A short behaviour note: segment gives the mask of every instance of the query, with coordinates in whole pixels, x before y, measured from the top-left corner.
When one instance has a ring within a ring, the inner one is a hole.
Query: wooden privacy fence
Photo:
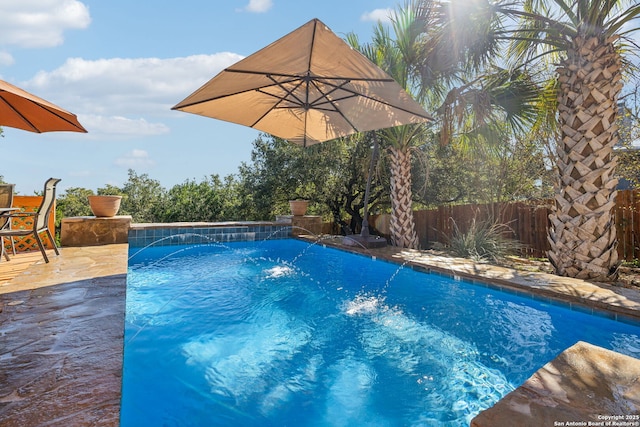
[[[554,200],[548,199],[519,202],[446,206],[441,206],[436,209],[428,210],[414,211],[414,216],[421,247],[430,247],[433,242],[446,243],[454,234],[456,226],[461,232],[466,232],[475,219],[476,224],[497,219],[496,223],[504,225],[503,236],[519,241],[523,245],[522,254],[531,257],[545,257],[550,248],[547,238],[549,223],[548,216]],[[640,190],[624,190],[618,192],[615,210],[615,222],[617,230],[619,259],[630,261],[640,258]],[[370,223],[379,233],[388,236],[389,214],[371,216]]]
[[[621,259],[628,261],[640,259],[640,190],[626,190],[618,192],[615,210],[615,223],[617,228],[618,248],[618,252]]]

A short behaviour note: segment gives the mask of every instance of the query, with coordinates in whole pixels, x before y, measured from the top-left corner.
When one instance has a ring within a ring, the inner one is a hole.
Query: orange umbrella
[[[86,129],[78,122],[76,115],[69,112],[47,101],[0,79],[0,126],[6,126],[38,133],[56,131],[70,131],[87,133]]]

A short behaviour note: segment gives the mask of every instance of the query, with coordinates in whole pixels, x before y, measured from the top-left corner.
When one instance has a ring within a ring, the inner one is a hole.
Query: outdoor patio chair
[[[32,235],[36,241],[46,263],[49,262],[44,246],[39,234],[45,231],[56,254],[60,255],[51,231],[48,226],[50,214],[55,201],[56,186],[60,179],[56,178],[50,178],[45,183],[43,200],[37,212],[16,212],[8,214],[9,221],[15,218],[21,218],[23,219],[31,217],[28,228],[14,229],[4,229],[0,230],[0,241],[5,237],[13,238],[14,237],[24,237]]]
[[[16,186],[13,184],[0,184],[0,208],[11,208],[13,203],[14,187]],[[11,223],[8,217],[6,215],[9,213],[0,213],[0,230],[2,230],[10,228]],[[1,254],[0,257],[4,256],[8,262],[9,258],[6,251],[4,237],[0,238],[0,250]],[[15,254],[15,247],[13,238],[9,238],[14,256]]]

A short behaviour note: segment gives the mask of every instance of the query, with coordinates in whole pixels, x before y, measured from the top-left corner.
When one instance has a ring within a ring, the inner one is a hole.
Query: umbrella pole
[[[374,144],[369,169],[365,191],[364,205],[363,212],[363,217],[360,236],[365,238],[369,236],[370,232],[368,222],[368,206],[370,194],[370,190],[372,177],[377,159],[379,148],[377,133],[374,130],[373,134]]]
[[[386,239],[376,236],[370,236],[370,232],[368,222],[368,207],[371,183],[375,165],[377,160],[379,148],[378,138],[376,132],[374,132],[374,145],[366,184],[364,202],[363,217],[360,235],[346,236],[343,240],[344,243],[348,245],[358,245],[364,248],[380,248],[387,245]]]

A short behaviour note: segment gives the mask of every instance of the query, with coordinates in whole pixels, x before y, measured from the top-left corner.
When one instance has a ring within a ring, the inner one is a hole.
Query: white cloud
[[[151,123],[143,118],[134,119],[118,116],[80,115],[78,120],[88,129],[90,129],[90,137],[93,133],[102,134],[108,134],[114,136],[120,135],[125,136],[135,135],[140,136],[148,136],[159,135],[169,133],[170,130],[168,126],[162,123]]]
[[[8,66],[13,65],[15,61],[13,56],[9,53],[0,51],[0,66]]]
[[[133,168],[154,166],[155,162],[150,158],[148,152],[144,150],[139,149],[135,149],[118,158],[113,162],[118,166],[125,168]]]
[[[273,4],[272,0],[250,0],[248,5],[241,9],[248,12],[258,13],[262,13],[266,12],[272,8]]]
[[[64,40],[64,31],[72,29],[84,29],[88,27],[91,21],[88,7],[81,2],[76,0],[5,0],[0,2],[0,16],[2,16],[2,25],[0,25],[0,45],[12,45],[25,48],[43,48],[61,45]]]
[[[387,23],[391,22],[391,16],[393,16],[394,10],[390,8],[385,9],[376,9],[370,12],[364,13],[361,17],[361,21],[370,22],[368,21],[375,22],[381,21],[379,22]]]
[[[31,80],[18,84],[23,88],[78,115],[80,121],[93,138],[104,134],[121,137],[157,135],[169,132],[169,127],[161,122],[177,114],[171,108],[223,69],[243,58],[239,55],[227,52],[215,54],[164,59],[154,58],[139,58],[129,59],[119,58],[92,60],[71,57],[60,67],[51,71],[40,71]]]

